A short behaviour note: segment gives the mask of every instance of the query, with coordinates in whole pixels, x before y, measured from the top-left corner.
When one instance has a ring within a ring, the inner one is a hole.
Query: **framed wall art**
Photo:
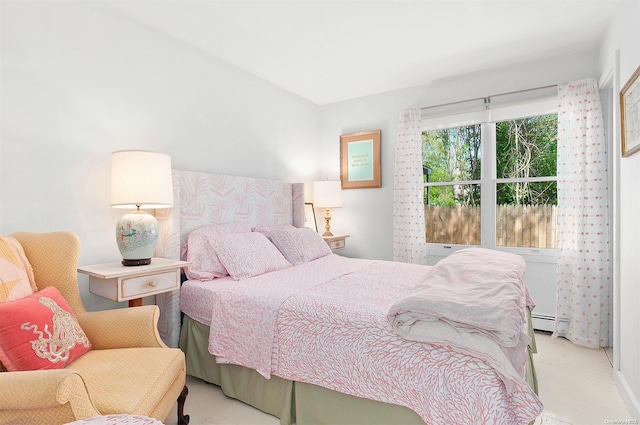
[[[341,135],[340,138],[341,189],[372,188],[381,188],[381,168],[380,164],[381,130],[372,130],[363,132]]]
[[[640,151],[640,66],[638,68],[621,90],[620,95],[621,125],[621,134],[622,156],[626,157]]]

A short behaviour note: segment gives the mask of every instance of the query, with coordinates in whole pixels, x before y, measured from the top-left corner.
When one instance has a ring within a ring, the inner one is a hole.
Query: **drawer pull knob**
[[[158,284],[158,282],[154,280],[153,280],[149,282],[149,286],[152,287],[156,287]]]

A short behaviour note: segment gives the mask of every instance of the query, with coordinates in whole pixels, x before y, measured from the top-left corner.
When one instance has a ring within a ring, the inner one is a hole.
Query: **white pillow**
[[[304,227],[300,228],[291,227],[293,228],[284,228],[272,229],[270,233],[272,242],[290,263],[297,265],[304,263],[323,257],[332,253],[328,245],[320,235],[312,229]]]
[[[263,274],[269,272],[283,269],[292,266],[282,255],[274,245],[268,240],[266,236],[258,232],[252,232],[248,233],[242,233],[228,234],[217,251],[219,259],[234,280],[240,280]]]
[[[185,269],[185,273],[188,279],[205,281],[229,275],[223,264],[219,261],[217,251],[226,236],[235,233],[250,233],[251,229],[249,223],[236,222],[230,223],[208,226],[197,229],[193,231],[188,235],[187,246],[187,261],[191,261],[191,265]]]

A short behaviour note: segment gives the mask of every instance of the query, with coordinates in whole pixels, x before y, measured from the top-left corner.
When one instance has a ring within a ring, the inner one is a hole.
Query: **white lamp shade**
[[[173,189],[171,167],[171,160],[169,155],[154,152],[137,150],[124,150],[112,152],[111,183],[111,194],[110,198],[111,206],[117,208],[126,208],[130,209],[138,207],[155,209],[160,208],[167,208],[173,206]]]
[[[313,203],[315,207],[326,208],[333,208],[342,207],[342,190],[340,181],[330,181],[315,181],[313,185],[314,191]]]

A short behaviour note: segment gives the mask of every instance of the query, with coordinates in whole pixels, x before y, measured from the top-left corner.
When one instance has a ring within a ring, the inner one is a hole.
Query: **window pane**
[[[426,239],[428,243],[457,244],[479,245],[481,240],[480,233],[480,200],[479,196],[480,184],[466,184],[464,185],[453,185],[425,187],[425,221]],[[464,202],[471,197],[463,194],[474,194],[478,194],[477,203]]]
[[[423,164],[426,181],[431,182],[443,182],[481,180],[481,125],[469,125],[453,128],[423,132],[422,138],[423,144]]]
[[[429,186],[428,183],[470,181],[479,181],[481,177],[481,125],[467,125],[453,128],[423,132],[423,165],[425,186],[425,222],[427,243],[480,245],[480,184],[455,184],[439,186]]]
[[[557,114],[540,116],[501,122],[496,122],[496,162],[498,179],[503,178],[524,178],[556,176],[557,134]]]
[[[556,228],[557,200],[557,182],[527,182],[523,183],[498,183],[497,188],[497,199],[511,199],[512,202],[498,203],[496,211],[496,246],[509,247],[523,247],[555,249],[557,237]],[[518,197],[516,193],[526,193],[528,196]],[[548,199],[554,202],[544,202]],[[514,199],[519,199],[518,203]]]
[[[498,182],[496,196],[496,246],[509,247],[556,248],[556,223],[557,185],[556,181],[546,182],[519,181],[508,183]],[[552,114],[496,123],[496,166],[498,179],[529,179],[539,177],[556,177],[557,149],[557,114]]]

